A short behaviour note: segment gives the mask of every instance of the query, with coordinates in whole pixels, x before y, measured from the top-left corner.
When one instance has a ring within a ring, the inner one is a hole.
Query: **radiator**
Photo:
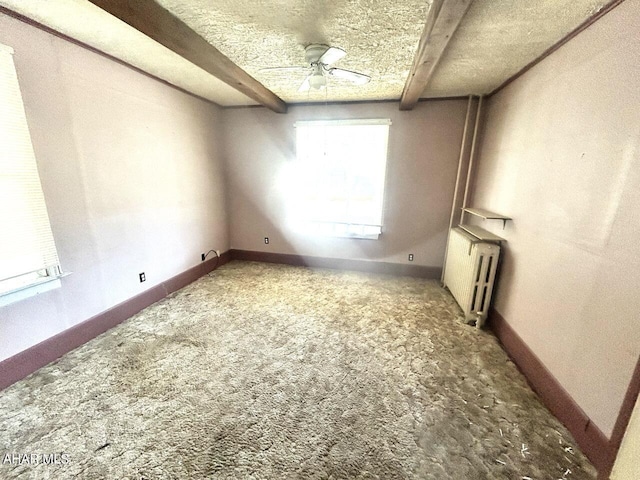
[[[480,241],[457,226],[450,231],[445,267],[444,284],[452,294],[462,309],[467,322],[471,323],[475,321],[477,327],[481,328],[487,317],[495,279],[500,250],[500,245]]]

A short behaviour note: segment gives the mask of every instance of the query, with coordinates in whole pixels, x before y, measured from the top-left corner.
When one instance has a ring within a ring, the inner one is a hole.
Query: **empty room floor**
[[[454,299],[434,281],[419,279],[234,261],[175,293],[0,393],[0,443],[4,454],[66,454],[69,461],[55,465],[0,464],[0,478],[87,478],[354,479],[593,479],[597,474],[565,429],[540,402],[491,334],[464,325]]]

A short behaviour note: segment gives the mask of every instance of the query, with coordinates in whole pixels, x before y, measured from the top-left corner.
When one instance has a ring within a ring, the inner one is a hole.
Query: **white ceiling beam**
[[[419,42],[417,51],[408,77],[404,87],[400,102],[400,110],[410,110],[414,108],[427,86],[449,42],[469,8],[473,0],[433,0],[427,16],[427,20]]]
[[[92,3],[176,53],[264,106],[278,113],[286,113],[288,104],[243,70],[183,22],[153,0],[88,0]]]

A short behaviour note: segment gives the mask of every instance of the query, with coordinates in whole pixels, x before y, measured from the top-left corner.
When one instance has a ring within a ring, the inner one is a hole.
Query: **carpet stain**
[[[454,300],[436,281],[234,261],[177,292],[0,393],[0,455],[68,453],[68,463],[0,463],[0,478],[170,479],[175,478],[256,479],[552,479],[596,479],[596,473],[564,427],[545,408],[491,334],[466,325]]]

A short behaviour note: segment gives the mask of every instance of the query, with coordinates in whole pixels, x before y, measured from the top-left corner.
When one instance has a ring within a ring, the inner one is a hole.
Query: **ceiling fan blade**
[[[311,67],[307,66],[288,66],[284,67],[268,67],[260,68],[259,71],[305,71],[309,69]]]
[[[319,57],[318,62],[326,65],[330,65],[344,57],[347,53],[345,51],[339,48],[335,47],[330,47]]]
[[[363,85],[368,83],[372,78],[364,74],[347,70],[336,68],[332,68],[328,70],[328,73],[336,77],[348,80],[354,83],[359,85]]]
[[[309,75],[303,82],[300,87],[299,86],[298,92],[305,92],[310,90],[310,79],[312,75]]]

